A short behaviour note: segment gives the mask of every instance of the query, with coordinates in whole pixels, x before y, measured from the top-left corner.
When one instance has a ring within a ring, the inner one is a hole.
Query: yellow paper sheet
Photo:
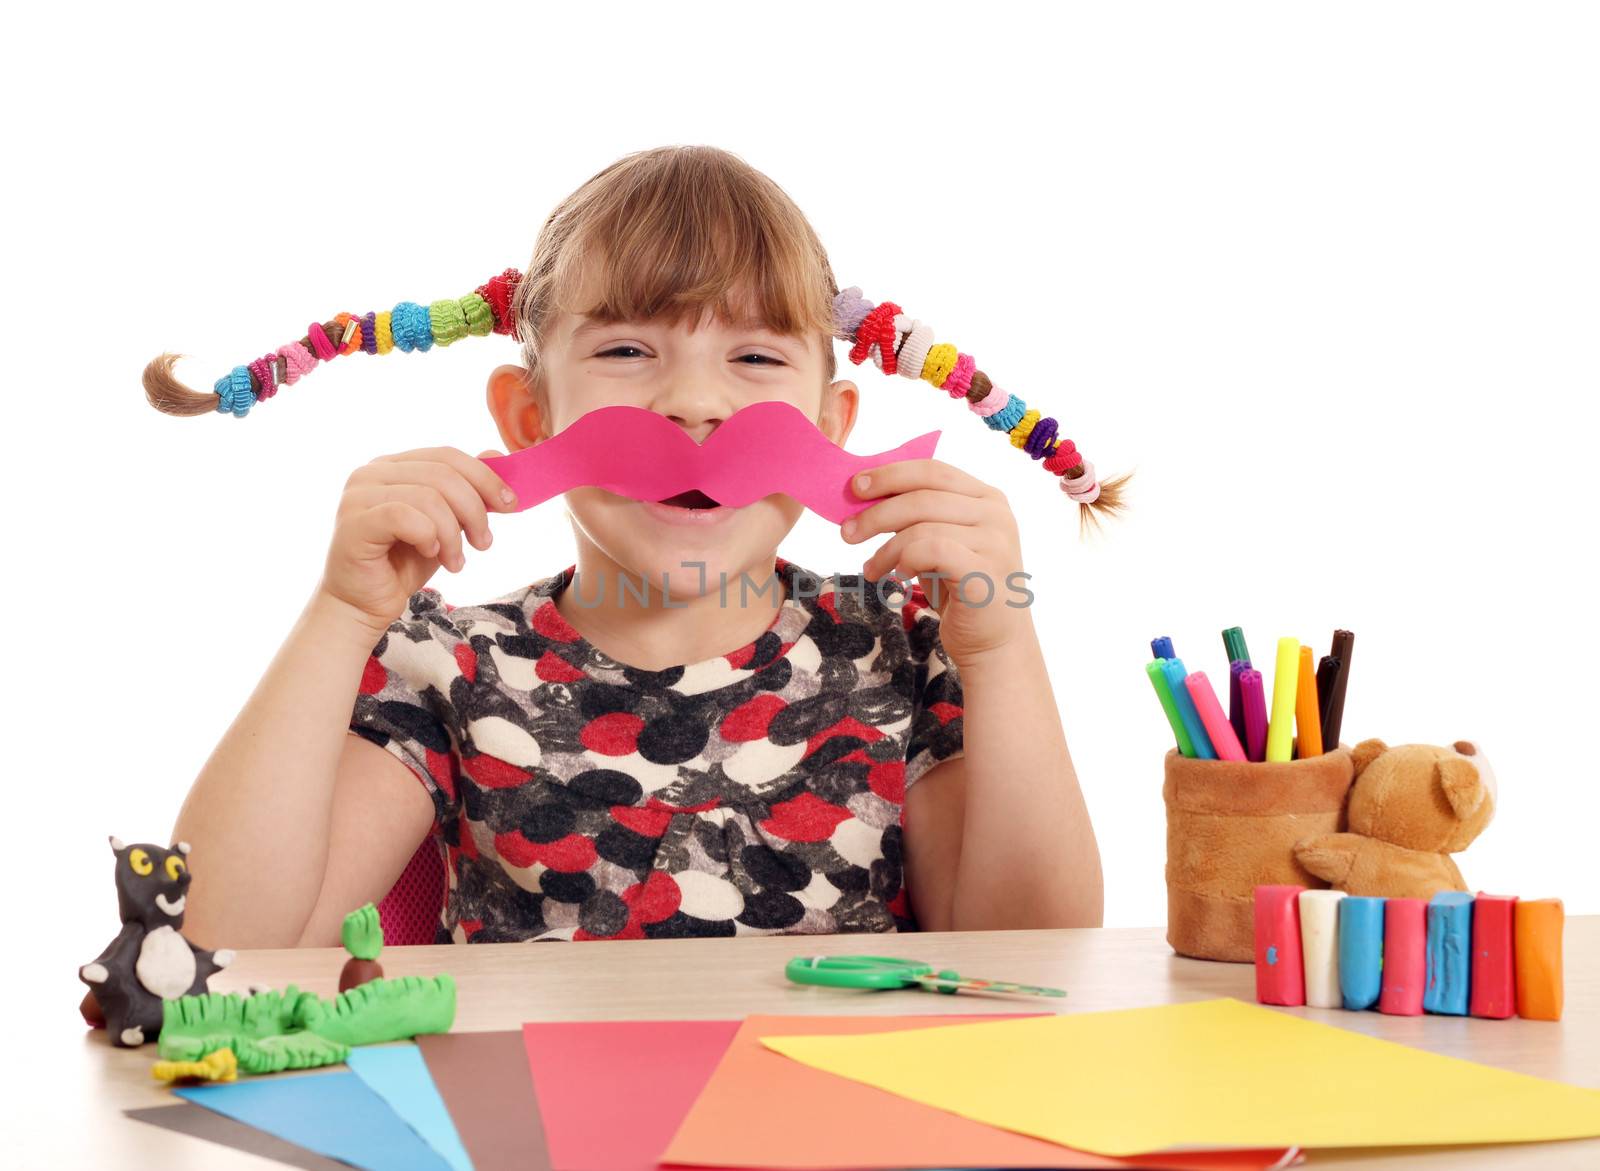
[[[1531,1141],[1600,1136],[1600,1093],[1434,1054],[1230,999],[1187,1004],[851,1036],[790,1036],[763,1038],[763,1044],[804,1064],[985,1123],[1103,1155],[1129,1155],[1174,1149],[1430,1145]]]

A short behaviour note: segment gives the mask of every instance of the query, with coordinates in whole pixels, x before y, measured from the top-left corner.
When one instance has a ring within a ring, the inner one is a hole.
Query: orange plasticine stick
[[[1563,904],[1558,898],[1517,902],[1515,910],[1515,975],[1517,1014],[1526,1019],[1560,1020],[1563,1008],[1563,981],[1562,942],[1564,918]]]
[[[1315,678],[1316,672],[1313,652],[1310,646],[1301,645],[1299,649],[1298,672],[1298,682],[1296,694],[1296,722],[1298,755],[1300,759],[1323,755],[1320,709]]]

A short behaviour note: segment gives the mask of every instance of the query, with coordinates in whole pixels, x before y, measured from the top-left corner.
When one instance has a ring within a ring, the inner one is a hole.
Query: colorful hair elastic
[[[311,372],[317,365],[351,353],[425,352],[469,336],[516,335],[511,305],[523,273],[509,267],[461,298],[428,303],[401,302],[391,310],[357,315],[341,312],[326,322],[311,322],[302,338],[241,365],[216,380],[211,394],[198,393],[177,382],[170,372],[179,355],[164,354],[148,363],[142,380],[149,402],[164,413],[189,417],[216,411],[244,418],[252,407]],[[864,299],[858,286],[837,292],[833,305],[835,338],[850,343],[849,360],[858,366],[869,358],[885,373],[925,380],[954,398],[964,399],[971,411],[1052,474],[1067,497],[1080,506],[1080,521],[1091,524],[1097,512],[1119,512],[1122,478],[1099,482],[1094,467],[1070,440],[1059,436],[1059,424],[993,382],[967,353],[936,339],[932,327],[906,314],[893,301],[875,305]]]

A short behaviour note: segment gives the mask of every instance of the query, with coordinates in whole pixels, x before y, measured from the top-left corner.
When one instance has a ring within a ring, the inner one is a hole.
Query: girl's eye
[[[632,354],[622,356],[632,356],[642,354],[642,351],[637,347],[626,345],[621,345],[602,352],[596,356],[605,357],[609,357],[621,354],[625,351],[632,351]]]
[[[740,356],[740,360],[751,358],[758,359],[760,363],[775,365],[782,365],[786,364],[779,359],[763,354],[746,354]]]

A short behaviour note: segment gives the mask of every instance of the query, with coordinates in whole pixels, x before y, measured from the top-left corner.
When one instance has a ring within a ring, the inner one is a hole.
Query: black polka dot
[[[687,915],[680,911],[663,921],[644,925],[644,932],[647,938],[693,938],[730,937],[736,935],[736,927],[733,920],[706,920]]]
[[[541,889],[549,898],[562,903],[584,903],[596,893],[596,882],[588,872],[564,873],[547,869],[542,875],[540,881]]]
[[[658,764],[680,764],[697,756],[706,745],[711,729],[711,722],[698,714],[675,713],[650,720],[638,736],[637,745],[640,755],[648,761]]]
[[[767,891],[745,896],[745,908],[738,918],[739,922],[757,929],[780,930],[794,925],[804,917],[805,908],[794,896],[778,891]]]
[[[617,770],[595,769],[579,773],[566,782],[568,789],[576,795],[600,806],[634,805],[642,798],[643,790],[638,780],[626,773]]]
[[[652,862],[659,844],[658,839],[648,838],[622,826],[613,825],[600,833],[595,840],[596,849],[600,857],[619,866],[636,871],[644,869]]]
[[[788,684],[792,676],[792,668],[788,657],[778,659],[752,677],[752,681],[757,688],[764,691],[780,691]]]
[[[758,886],[775,891],[794,891],[803,889],[809,884],[811,877],[810,869],[805,860],[796,856],[779,852],[764,845],[757,844],[744,847],[740,856],[745,871]]]
[[[618,895],[610,891],[599,891],[584,903],[579,914],[579,925],[592,935],[603,937],[614,935],[626,925],[628,920],[628,908]]]
[[[571,834],[576,822],[575,812],[567,804],[556,802],[543,802],[529,806],[522,812],[519,827],[524,836],[531,842],[542,843],[554,842]]]

